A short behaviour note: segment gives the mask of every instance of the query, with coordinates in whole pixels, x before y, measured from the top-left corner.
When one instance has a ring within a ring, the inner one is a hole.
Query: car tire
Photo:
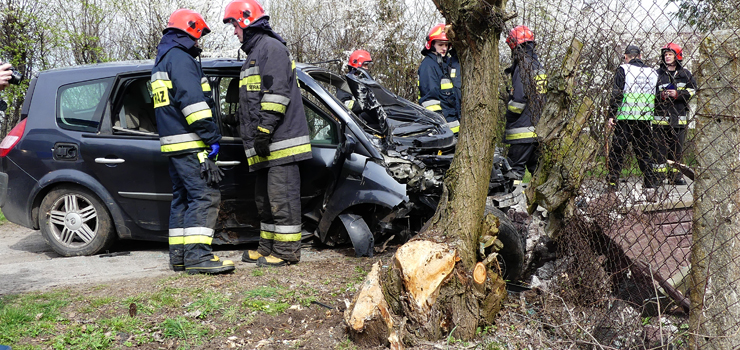
[[[117,237],[114,231],[110,215],[101,200],[89,190],[74,186],[63,185],[51,190],[43,199],[40,206],[39,226],[45,240],[55,252],[63,256],[75,256],[92,255],[105,250],[113,244]]]
[[[492,214],[498,217],[500,224],[498,238],[503,244],[503,248],[499,252],[499,261],[502,271],[502,276],[505,280],[514,281],[518,280],[523,272],[526,251],[526,238],[517,231],[515,227],[506,215],[500,210],[494,206],[486,204],[485,214]]]

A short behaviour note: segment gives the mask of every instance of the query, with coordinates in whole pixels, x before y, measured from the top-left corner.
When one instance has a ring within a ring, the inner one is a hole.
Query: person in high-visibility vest
[[[631,144],[636,155],[639,167],[643,175],[643,184],[648,200],[654,198],[655,188],[659,186],[661,181],[654,170],[653,152],[655,151],[655,144],[651,126],[653,119],[655,95],[655,89],[658,79],[657,72],[643,62],[640,48],[633,45],[628,45],[624,53],[624,63],[616,71],[611,96],[610,107],[607,118],[607,128],[614,130],[612,145],[608,156],[609,160],[608,191],[618,191],[619,179],[628,145]]]

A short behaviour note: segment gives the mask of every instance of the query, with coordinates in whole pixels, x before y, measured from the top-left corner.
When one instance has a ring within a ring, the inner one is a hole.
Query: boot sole
[[[231,272],[235,270],[235,266],[221,266],[223,267],[205,268],[186,268],[187,273],[191,275],[198,274],[219,274]]]
[[[242,262],[251,263],[257,263],[257,262],[256,258],[255,260],[248,258],[242,258],[241,260]]]
[[[180,272],[185,271],[185,269],[184,265],[171,265],[172,270],[176,272]]]

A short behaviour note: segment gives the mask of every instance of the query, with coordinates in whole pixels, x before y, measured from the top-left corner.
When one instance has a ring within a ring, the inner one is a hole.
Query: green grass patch
[[[229,296],[220,291],[209,290],[209,291],[199,293],[194,301],[186,306],[186,309],[190,312],[200,312],[201,317],[205,317],[212,314],[218,310],[222,310],[229,304],[230,300]]]
[[[259,311],[274,316],[282,313],[291,306],[290,302],[293,301],[293,293],[282,288],[266,286],[258,287],[247,291],[243,294],[244,298],[241,304],[243,307],[252,311]]]
[[[73,350],[102,349],[108,349],[113,343],[116,337],[104,327],[93,324],[86,324],[84,325],[74,325],[67,328],[67,331],[54,337],[51,345],[53,349],[69,349]]]
[[[67,305],[69,296],[66,293],[57,292],[53,293],[34,293],[22,295],[13,295],[0,298],[0,344],[12,344],[24,337],[36,337],[42,334],[47,334],[52,332],[56,329],[57,323],[67,321],[60,316],[60,309]]]
[[[200,324],[189,320],[181,316],[179,317],[166,319],[161,325],[163,337],[175,338],[183,340],[194,340],[198,341],[207,338],[210,330],[206,327]]]
[[[1,225],[8,221],[7,220],[3,213],[2,212],[1,210],[0,212],[0,225]]]

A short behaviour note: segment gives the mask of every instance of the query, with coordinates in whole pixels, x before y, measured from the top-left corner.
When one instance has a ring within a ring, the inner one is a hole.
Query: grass
[[[286,348],[298,348],[316,340],[305,335],[306,329],[313,329],[322,337],[327,336],[326,349],[356,349],[353,343],[341,337],[330,339],[337,320],[341,318],[341,314],[329,311],[311,302],[318,301],[332,305],[338,304],[328,296],[338,294],[342,298],[349,298],[345,291],[350,290],[363,279],[369,269],[370,262],[354,260],[343,273],[330,278],[309,272],[291,284],[286,284],[284,272],[273,269],[260,269],[260,276],[254,276],[250,270],[238,275],[224,277],[176,275],[122,289],[117,285],[109,285],[67,288],[47,293],[34,292],[0,297],[0,344],[11,345],[15,350],[38,349],[117,349],[137,347],[151,348],[166,345],[174,349],[209,348],[223,348],[225,339],[234,337],[234,343],[252,346],[264,337],[269,327],[269,339],[274,339]],[[276,322],[274,328],[270,325],[273,316]]]
[[[8,221],[7,220],[3,213],[2,212],[1,210],[0,212],[0,225],[1,225]]]

